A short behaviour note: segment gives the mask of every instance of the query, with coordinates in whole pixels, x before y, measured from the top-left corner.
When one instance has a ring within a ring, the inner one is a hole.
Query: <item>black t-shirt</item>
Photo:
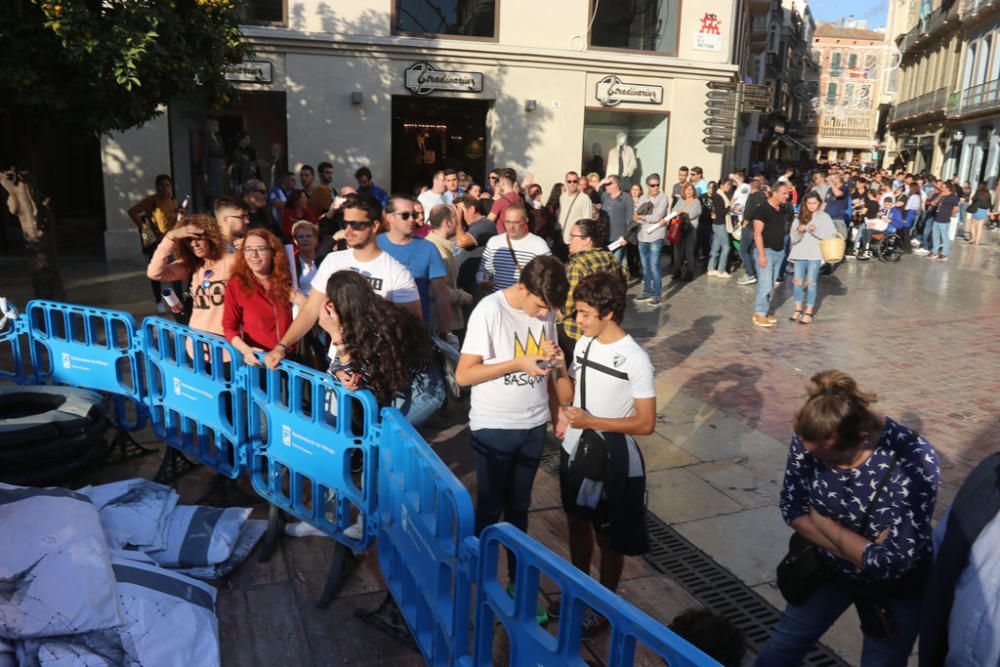
[[[762,237],[765,247],[774,251],[784,251],[784,243],[786,217],[783,211],[779,209],[776,210],[769,202],[765,201],[754,213],[752,220],[761,220],[764,224],[764,228],[762,233]]]
[[[955,208],[959,205],[959,197],[953,193],[948,194],[948,195],[941,197],[937,203],[937,210],[934,217],[934,221],[939,223],[950,222],[951,217]]]
[[[763,192],[758,190],[749,194],[744,207],[744,220],[752,222],[756,211],[759,207],[767,203],[767,197]]]

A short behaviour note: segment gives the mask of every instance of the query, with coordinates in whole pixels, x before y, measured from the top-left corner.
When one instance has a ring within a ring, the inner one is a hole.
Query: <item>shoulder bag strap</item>
[[[581,409],[586,410],[586,372],[590,349],[595,339],[592,338],[585,349],[581,371],[580,381],[581,387]]]
[[[561,221],[560,225],[564,228],[572,211],[574,205],[581,193],[577,192],[566,211],[562,221]]]
[[[895,455],[892,463],[882,476],[880,480],[878,488],[876,492],[868,506],[864,515],[861,531],[862,537],[868,527],[872,510],[878,501],[883,490],[892,473],[899,461],[899,455]]]
[[[512,245],[509,234],[505,232],[504,236],[513,261],[518,272],[522,271],[519,263]]]

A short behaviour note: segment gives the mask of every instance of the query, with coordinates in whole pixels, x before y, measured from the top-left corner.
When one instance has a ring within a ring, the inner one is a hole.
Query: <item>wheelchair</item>
[[[872,232],[870,238],[868,247],[872,255],[881,261],[889,263],[895,263],[901,260],[904,253],[903,240],[895,226],[890,224],[885,231]]]

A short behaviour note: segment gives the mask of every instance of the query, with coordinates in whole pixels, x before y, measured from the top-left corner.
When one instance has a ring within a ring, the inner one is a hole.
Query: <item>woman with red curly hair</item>
[[[248,230],[241,250],[236,258],[226,290],[224,301],[223,327],[226,339],[242,354],[244,362],[250,365],[262,365],[254,353],[274,349],[292,322],[291,302],[296,298],[304,299],[299,291],[293,289],[289,265],[282,245],[275,235],[262,228]]]

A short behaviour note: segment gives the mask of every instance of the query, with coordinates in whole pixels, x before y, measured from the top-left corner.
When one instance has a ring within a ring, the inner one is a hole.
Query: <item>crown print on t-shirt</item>
[[[514,337],[514,354],[515,358],[531,355],[539,355],[543,354],[542,350],[542,346],[546,340],[545,332],[542,331],[538,340],[536,341],[530,329],[527,333],[527,345],[522,344],[521,340],[515,332]]]

